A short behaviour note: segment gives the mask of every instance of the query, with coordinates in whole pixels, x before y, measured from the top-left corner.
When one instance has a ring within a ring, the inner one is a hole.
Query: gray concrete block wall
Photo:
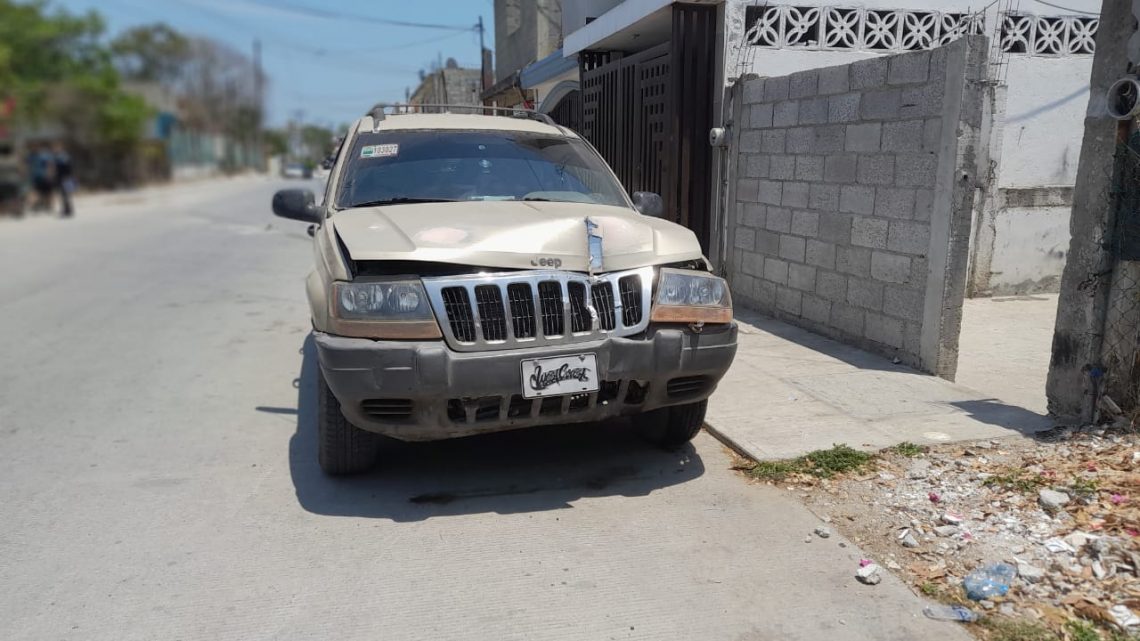
[[[932,313],[931,297],[952,305],[954,297],[943,277],[932,277],[931,269],[957,270],[960,257],[941,255],[933,262],[929,254],[956,251],[946,237],[965,191],[952,183],[954,176],[971,175],[970,154],[961,150],[975,92],[960,90],[970,77],[984,73],[985,38],[967,38],[940,49],[865,60],[849,65],[810,70],[785,77],[744,80],[741,130],[735,156],[737,171],[732,235],[734,247],[729,273],[737,303],[945,376],[944,345],[928,346],[930,333],[946,334],[941,312]],[[963,104],[946,105],[948,97]]]

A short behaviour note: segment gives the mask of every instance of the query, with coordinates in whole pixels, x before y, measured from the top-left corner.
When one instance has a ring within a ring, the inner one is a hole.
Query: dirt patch
[[[825,478],[793,469],[778,479],[767,476],[774,464],[740,465],[756,479],[795,491],[812,510],[867,552],[875,562],[911,583],[919,593],[943,602],[966,604],[984,618],[980,625],[970,626],[981,638],[1114,639],[1140,631],[1127,617],[1140,615],[1140,439],[1135,434],[1092,431],[1048,434],[1053,442],[1020,438],[946,445],[928,448],[906,444],[882,451],[862,469]],[[962,582],[971,571],[995,563],[1005,563],[1018,571],[1005,595],[974,602],[967,599]],[[1030,631],[1041,636],[1023,636],[1010,630]]]

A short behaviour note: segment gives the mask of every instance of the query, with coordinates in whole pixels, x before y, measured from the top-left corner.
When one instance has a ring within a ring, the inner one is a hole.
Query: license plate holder
[[[521,360],[522,396],[529,399],[572,394],[594,392],[599,390],[596,353],[586,353],[552,357]]]

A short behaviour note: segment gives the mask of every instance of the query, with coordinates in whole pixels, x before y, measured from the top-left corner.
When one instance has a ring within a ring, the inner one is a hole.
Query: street
[[[279,181],[249,178],[184,185],[82,204],[74,221],[42,217],[0,224],[0,520],[0,639],[99,639],[867,639],[968,638],[959,628],[922,618],[923,601],[890,574],[876,587],[855,582],[860,550],[837,535],[805,542],[820,520],[783,489],[750,483],[732,469],[728,451],[706,433],[677,453],[651,449],[624,424],[539,429],[438,443],[385,443],[378,468],[366,476],[332,480],[319,473],[315,453],[315,358],[302,282],[313,261],[304,225],[271,217],[268,202]]]

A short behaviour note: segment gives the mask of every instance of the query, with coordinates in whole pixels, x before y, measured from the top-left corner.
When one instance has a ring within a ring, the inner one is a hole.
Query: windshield
[[[623,191],[600,158],[581,140],[529,132],[445,130],[405,130],[364,134],[358,137],[350,153],[336,199],[339,208],[414,202],[521,200],[575,202],[622,206],[629,206]]]

